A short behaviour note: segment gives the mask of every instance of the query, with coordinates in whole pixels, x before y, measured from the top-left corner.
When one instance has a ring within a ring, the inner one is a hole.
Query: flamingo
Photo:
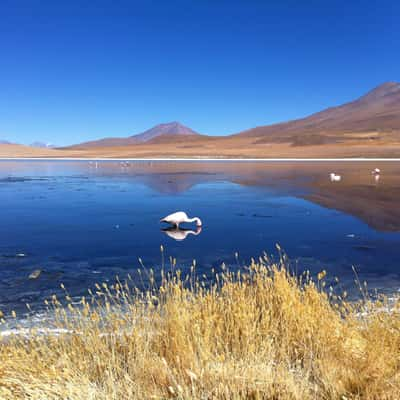
[[[381,172],[382,171],[378,168],[375,168],[372,172],[373,175],[379,175]]]
[[[161,219],[160,222],[165,222],[169,223],[177,228],[179,228],[179,224],[186,222],[190,223],[191,222],[196,222],[197,227],[201,227],[202,226],[202,222],[199,217],[189,218],[188,216],[185,212],[181,211],[180,211],[173,213]]]
[[[161,230],[168,236],[172,238],[177,241],[182,241],[185,239],[191,234],[196,236],[200,234],[202,229],[201,226],[197,226],[197,227],[196,231],[187,229],[180,229],[172,226]]]
[[[334,174],[336,173],[331,173],[330,175],[330,179],[332,182],[336,182],[341,181],[341,176],[339,175]]]

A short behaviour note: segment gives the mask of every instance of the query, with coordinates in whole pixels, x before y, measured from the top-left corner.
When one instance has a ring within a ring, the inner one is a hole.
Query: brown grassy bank
[[[270,265],[267,259],[262,259],[241,273],[224,272],[216,276],[213,287],[191,277],[181,278],[179,273],[163,278],[161,287],[152,289],[145,293],[134,290],[127,284],[101,285],[79,305],[60,306],[55,297],[50,306],[57,317],[57,327],[67,329],[69,333],[47,336],[33,334],[28,338],[19,336],[2,342],[0,356],[0,399],[7,399],[325,399],[397,399],[400,392],[400,316],[397,304],[392,305],[392,313],[386,312],[385,299],[376,302],[350,303],[324,286],[324,272],[313,281],[307,274],[296,279],[281,265]],[[369,312],[360,314],[360,310],[366,308]]]

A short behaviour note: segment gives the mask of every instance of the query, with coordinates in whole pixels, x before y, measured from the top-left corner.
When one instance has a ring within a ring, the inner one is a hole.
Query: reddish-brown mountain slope
[[[166,142],[170,136],[172,141],[173,140],[178,137],[192,137],[197,136],[201,137],[201,135],[190,128],[183,125],[175,121],[175,122],[159,124],[150,129],[143,132],[142,133],[125,138],[112,137],[78,144],[70,147],[79,148],[108,147],[111,146],[123,146],[139,144],[148,142],[157,138],[165,138]]]
[[[363,133],[400,133],[400,83],[390,82],[381,85],[354,101],[318,112],[308,117],[283,123],[266,126],[261,126],[238,133],[237,136],[260,138],[260,142],[284,142],[291,141],[296,144],[307,144],[306,141],[326,143],[343,139],[340,134]]]

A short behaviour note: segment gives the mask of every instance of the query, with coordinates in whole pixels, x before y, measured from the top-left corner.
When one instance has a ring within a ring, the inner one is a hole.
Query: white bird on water
[[[202,222],[199,217],[189,218],[188,216],[185,212],[181,211],[180,211],[173,213],[161,219],[160,222],[166,222],[171,224],[177,228],[179,228],[179,224],[187,222],[188,223],[195,222],[198,227],[202,227]]]
[[[381,172],[382,171],[378,168],[375,168],[372,172],[373,175],[379,175]]]
[[[336,182],[341,181],[341,176],[334,173],[331,173],[330,175],[330,179],[332,182]]]

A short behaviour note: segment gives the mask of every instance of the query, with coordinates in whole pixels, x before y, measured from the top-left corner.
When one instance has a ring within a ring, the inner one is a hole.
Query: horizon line
[[[389,162],[399,162],[400,158],[370,158],[364,157],[342,158],[106,158],[98,157],[100,158],[78,157],[0,157],[0,161],[80,161],[157,161],[195,161],[200,162],[215,161],[224,162],[228,161],[241,162],[324,162],[339,161],[362,162],[376,161]]]

